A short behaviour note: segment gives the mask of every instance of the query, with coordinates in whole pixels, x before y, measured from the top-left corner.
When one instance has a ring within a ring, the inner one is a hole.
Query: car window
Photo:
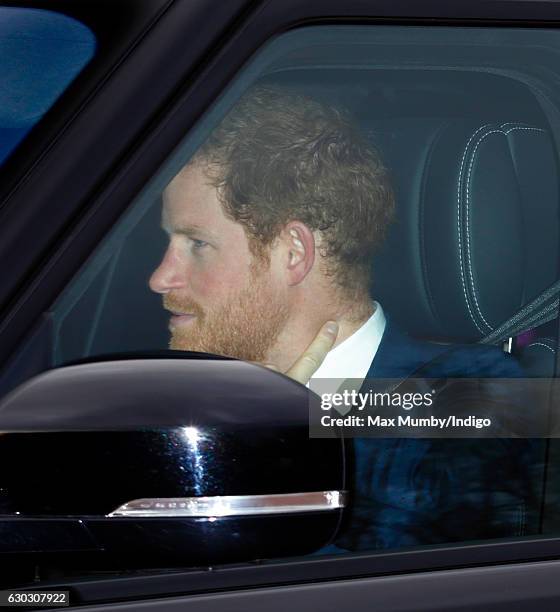
[[[80,22],[61,14],[46,10],[11,7],[0,7],[0,113],[0,165],[39,121],[91,59],[95,52],[96,41],[92,32]]]
[[[337,536],[313,553],[343,555],[484,540],[522,538],[559,532],[560,452],[550,430],[534,423],[554,416],[549,388],[556,374],[558,306],[539,298],[558,278],[558,115],[560,108],[556,61],[560,38],[553,30],[347,26],[305,27],[278,37],[256,55],[173,153],[48,311],[53,336],[47,347],[49,368],[123,352],[141,355],[153,350],[200,351],[271,365],[286,373],[329,319],[338,321],[338,340],[308,384],[324,401],[309,435],[328,438],[325,428],[340,427],[348,438],[349,504]],[[421,413],[426,421],[415,425],[416,409],[430,408],[436,397],[440,413]],[[483,419],[493,420],[493,428],[481,433]],[[442,416],[460,419],[440,426]],[[370,412],[355,406],[363,400]]]

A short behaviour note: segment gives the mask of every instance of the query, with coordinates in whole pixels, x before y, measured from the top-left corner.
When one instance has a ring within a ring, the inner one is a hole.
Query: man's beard
[[[288,318],[288,307],[270,287],[269,276],[261,270],[253,272],[250,284],[241,290],[233,292],[226,301],[215,306],[202,307],[195,301],[170,294],[163,297],[164,307],[171,311],[191,313],[197,317],[186,327],[177,327],[173,329],[169,347],[173,349],[207,352],[249,361],[263,362],[276,342]]]

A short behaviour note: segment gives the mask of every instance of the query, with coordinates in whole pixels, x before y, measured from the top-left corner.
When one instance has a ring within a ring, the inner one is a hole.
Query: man
[[[172,348],[208,350],[246,360],[272,362],[284,371],[289,368],[329,318],[339,323],[337,344],[344,342],[374,314],[375,306],[368,293],[369,266],[373,248],[379,243],[394,206],[387,175],[377,155],[364,144],[341,114],[304,97],[259,88],[236,106],[188,165],[174,179],[164,193],[163,227],[170,236],[169,249],[149,282],[152,289],[163,295],[164,307],[176,314],[170,321]],[[384,331],[380,312],[375,332],[379,337]],[[368,346],[367,367],[375,350]]]
[[[365,387],[375,378],[406,378],[448,350],[444,346],[412,341],[394,327],[368,293],[371,259],[393,215],[393,197],[388,175],[377,153],[363,140],[343,113],[300,95],[272,87],[257,87],[244,96],[164,191],[162,225],[169,237],[168,249],[150,280],[150,288],[161,295],[170,314],[171,348],[206,351],[269,364],[305,383],[314,372],[315,377],[365,379]],[[528,509],[531,486],[519,461],[531,461],[531,449],[523,442],[514,446],[493,439],[482,449],[477,440],[360,439],[355,442],[355,501],[339,545],[351,550],[378,548],[529,533]],[[423,372],[429,377],[478,376],[515,376],[520,370],[496,348],[461,348]]]

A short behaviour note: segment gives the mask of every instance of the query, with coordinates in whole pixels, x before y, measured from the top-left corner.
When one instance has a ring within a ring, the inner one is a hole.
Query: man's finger
[[[277,372],[280,372],[280,369],[274,364],[268,363],[264,363],[260,365],[262,365],[267,368]]]
[[[270,363],[266,363],[255,361],[248,362],[254,365],[258,365],[272,370],[280,373],[280,369],[274,364]]]
[[[335,343],[338,332],[338,324],[334,321],[327,321],[321,328],[315,338],[293,365],[285,374],[303,384],[306,384],[314,373],[322,363],[324,359]]]

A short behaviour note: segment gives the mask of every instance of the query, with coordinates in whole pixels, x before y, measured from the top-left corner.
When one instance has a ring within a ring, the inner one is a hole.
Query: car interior
[[[516,74],[492,67],[492,60],[504,64],[505,49],[456,46],[444,58],[436,47],[375,45],[375,54],[362,46],[332,43],[299,48],[270,63],[259,80],[289,87],[347,109],[366,138],[378,148],[390,172],[396,194],[397,212],[384,244],[379,246],[372,270],[371,293],[401,328],[414,337],[444,343],[477,343],[558,279],[560,243],[557,122],[560,108],[544,101],[543,86],[534,85],[536,68],[520,66]],[[94,355],[167,348],[166,316],[157,297],[148,290],[147,281],[165,249],[166,238],[160,226],[160,198],[155,198],[151,207],[128,224],[121,236],[104,243],[32,334],[28,343],[1,380],[24,380],[31,366],[40,370]],[[505,348],[516,356],[528,377],[549,377],[555,374],[557,325],[556,319],[520,334]],[[560,468],[560,447],[554,439],[549,446],[544,533],[560,529]],[[37,356],[24,373],[18,363],[27,362],[30,350]]]
[[[477,342],[558,279],[559,224],[557,203],[559,191],[555,145],[545,117],[529,90],[499,77],[431,72],[389,72],[349,75],[348,71],[314,75],[314,80],[299,71],[264,80],[291,87],[350,110],[364,134],[380,152],[391,174],[398,209],[384,244],[379,247],[372,269],[372,294],[409,335],[432,341],[451,343]],[[55,362],[62,363],[93,354],[166,347],[166,319],[158,297],[147,291],[147,280],[165,249],[165,234],[159,229],[160,201],[156,201],[128,235],[125,241],[84,273],[54,310]],[[554,321],[517,338],[512,349],[530,376],[553,375],[556,330]],[[515,102],[504,110],[496,93]],[[476,100],[476,105],[467,104],[468,91]],[[344,96],[339,90],[344,75]]]

